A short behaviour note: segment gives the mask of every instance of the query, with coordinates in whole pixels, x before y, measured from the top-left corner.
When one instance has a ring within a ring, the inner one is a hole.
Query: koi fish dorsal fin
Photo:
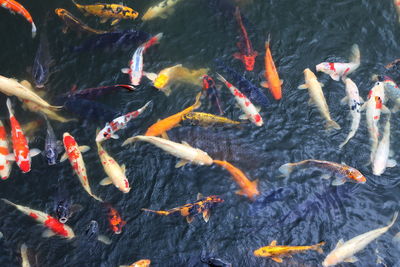
[[[208,208],[206,211],[205,209],[202,213],[203,218],[206,223],[209,221],[210,215],[210,211]]]
[[[272,257],[271,259],[275,261],[275,262],[282,263],[283,261],[281,258],[277,257]]]
[[[276,246],[277,242],[278,241],[275,240],[271,241],[270,246]]]
[[[122,170],[125,175],[126,172],[126,166],[124,163],[121,167]]]
[[[188,222],[189,224],[193,222],[194,217],[189,215],[189,216],[186,217],[187,224]]]
[[[197,196],[197,200],[199,200],[203,198],[203,195],[200,193],[198,193]]]
[[[336,243],[335,249],[340,247],[344,244],[344,240],[342,239],[340,239],[337,244]]]

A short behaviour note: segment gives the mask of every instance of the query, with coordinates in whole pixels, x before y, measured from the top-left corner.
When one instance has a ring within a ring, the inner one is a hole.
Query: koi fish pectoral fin
[[[100,21],[100,23],[106,23],[108,20],[108,18],[102,18]]]
[[[188,163],[190,162],[186,160],[181,159],[183,160],[180,160],[180,161],[176,163],[175,168],[179,168],[187,164]]]
[[[97,239],[99,239],[97,240],[107,245],[110,245],[112,242],[107,236],[103,235],[99,235]]]
[[[193,222],[194,218],[195,217],[188,215],[190,216],[186,216],[186,220],[188,224],[189,222],[189,224]]]
[[[208,222],[211,214],[210,215],[210,210],[208,209],[202,212],[203,218],[206,223]]]
[[[103,186],[109,185],[112,184],[112,180],[108,177],[107,177],[103,179],[102,179],[99,184]]]
[[[386,167],[391,168],[396,166],[397,164],[396,160],[390,159],[387,161],[387,163]]]
[[[269,85],[267,81],[264,81],[260,83],[261,86],[265,88],[269,88]]]
[[[81,153],[84,153],[90,150],[90,147],[85,145],[84,146],[80,146],[78,147]]]
[[[336,178],[332,183],[333,186],[339,186],[345,183],[346,182],[346,178],[342,178],[344,177],[340,178]]]
[[[162,132],[164,133],[161,133],[161,136],[163,139],[170,140],[168,134],[166,132]]]
[[[238,52],[237,52],[233,54],[233,56],[236,60],[237,59],[241,60],[242,59],[242,55]]]
[[[342,98],[340,102],[343,106],[344,105],[348,103],[348,99],[350,99],[346,96]]]
[[[283,262],[282,258],[276,257],[275,257],[270,258],[276,262],[281,263]]]
[[[332,176],[333,175],[329,173],[327,174],[322,174],[320,177],[323,179],[327,180],[331,178]]]
[[[60,159],[60,162],[62,162],[66,160],[67,158],[68,160],[68,156],[66,152],[65,152]]]
[[[386,114],[390,114],[392,112],[386,107],[388,106],[382,105],[382,113]]]
[[[275,240],[271,241],[272,242],[268,245],[271,246],[276,246],[277,244],[277,240]]]
[[[154,82],[158,75],[156,73],[144,72],[143,70],[143,75],[149,79],[150,80]]]
[[[303,85],[299,85],[298,88],[298,89],[303,90],[308,88],[309,87],[305,84],[301,84]]]
[[[16,161],[15,156],[13,153],[9,153],[11,154],[6,155],[5,159],[6,157],[6,160],[11,161]]]
[[[42,237],[48,238],[53,236],[56,234],[52,231],[50,230],[46,230],[42,233]]]
[[[130,74],[131,72],[132,71],[128,68],[123,68],[122,67],[121,72],[125,74]]]
[[[35,149],[30,149],[29,154],[32,158],[33,157],[41,153],[41,150],[34,148]]]
[[[121,19],[116,19],[111,22],[111,26],[113,26],[121,21]]]
[[[330,76],[333,80],[338,81],[340,80],[340,75],[336,73],[332,73],[331,75],[330,73]]]
[[[248,120],[249,119],[248,115],[244,114],[243,114],[239,116],[239,119],[242,120]]]
[[[358,261],[358,258],[354,256],[350,257],[344,260],[344,262],[354,263]]]
[[[112,133],[111,138],[115,139],[119,139],[119,136],[115,134],[113,134]]]

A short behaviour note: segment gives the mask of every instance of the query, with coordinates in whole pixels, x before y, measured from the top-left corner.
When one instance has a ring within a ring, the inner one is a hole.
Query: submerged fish
[[[66,98],[66,100],[64,103],[64,108],[68,111],[76,115],[82,119],[92,119],[99,122],[105,123],[110,121],[117,117],[120,113],[109,107],[101,103],[77,97]]]
[[[81,210],[83,207],[77,204],[72,204],[72,201],[65,188],[59,185],[56,193],[54,199],[54,212],[55,216],[58,220],[60,222],[65,224],[72,215],[77,212]]]
[[[268,39],[265,44],[265,46],[266,52],[264,62],[265,60],[265,77],[266,81],[262,82],[261,85],[262,86],[269,89],[275,100],[280,100],[282,97],[282,91],[281,86],[283,82],[280,80],[279,75],[275,66],[274,60],[273,60],[270,48],[270,37],[268,37]]]
[[[130,91],[134,91],[135,88],[131,85],[121,84],[116,84],[118,85],[104,86],[92,88],[88,88],[80,90],[78,91],[74,89],[77,87],[73,87],[70,92],[64,95],[64,97],[77,97],[89,99],[93,99],[106,94],[112,93],[118,90],[124,89]]]
[[[397,163],[394,159],[389,159],[390,147],[390,115],[386,123],[384,131],[383,136],[377,147],[373,162],[372,163],[373,174],[379,176],[384,173],[384,172],[387,167],[392,168],[390,167],[394,167],[398,164]]]
[[[37,30],[32,18],[30,14],[21,4],[16,1],[12,0],[0,0],[0,6],[7,9],[12,13],[14,14],[16,13],[21,15],[31,24],[32,30],[32,38],[34,38],[36,34]]]
[[[206,94],[210,102],[214,104],[214,105],[218,110],[221,116],[222,115],[224,114],[221,103],[218,90],[216,87],[215,82],[210,76],[206,75],[205,74],[202,78],[203,84],[203,89],[202,87],[203,93],[206,92]]]
[[[48,40],[46,34],[42,31],[40,38],[39,46],[36,53],[32,70],[32,75],[34,79],[37,88],[43,88],[45,84],[48,80],[50,73],[50,66],[52,62],[52,59],[50,55],[50,50]]]
[[[212,114],[200,112],[192,112],[188,113],[183,116],[183,120],[189,120],[193,124],[197,124],[202,126],[217,125],[222,125],[231,124],[235,125],[240,124],[240,122],[231,120],[227,118],[221,116],[217,116]]]
[[[12,161],[7,160],[7,156],[9,153],[9,148],[7,134],[4,126],[1,120],[0,121],[0,176],[1,180],[4,180],[8,179],[12,168]]]
[[[271,245],[263,247],[262,247],[254,251],[254,256],[261,257],[269,257],[276,262],[281,263],[283,262],[282,257],[289,257],[293,254],[294,254],[310,250],[315,250],[319,252],[322,255],[323,251],[321,247],[325,244],[325,242],[321,242],[317,244],[309,246],[290,246],[276,245],[278,241],[274,240],[269,244]]]
[[[22,263],[22,267],[30,267],[31,265],[29,261],[28,252],[28,251],[27,247],[25,243],[23,243],[20,248]]]
[[[130,265],[121,265],[118,267],[149,267],[151,263],[152,262],[148,259],[143,259],[135,262]]]
[[[211,257],[201,256],[200,260],[204,263],[209,265],[211,267],[232,267],[232,264],[227,262],[224,260],[219,258],[213,257]]]
[[[180,0],[164,0],[154,6],[149,8],[142,17],[142,21],[146,21],[159,17],[165,19],[170,15],[174,13],[174,7]]]
[[[121,216],[120,215],[117,210],[113,208],[110,204],[106,204],[106,206],[108,210],[108,219],[111,230],[116,234],[120,234],[122,231],[122,227],[126,225],[126,221],[122,220]]]
[[[400,108],[400,89],[394,81],[393,79],[392,79],[388,76],[383,76],[381,80],[382,84],[383,83],[385,91],[385,96],[387,96],[389,100],[390,100],[394,102],[394,106],[392,110],[393,113],[397,112]]]
[[[361,173],[361,172],[354,168],[346,165],[328,161],[317,160],[311,159],[307,159],[309,160],[304,160],[299,162],[293,163],[288,163],[283,165],[279,167],[279,171],[286,177],[288,177],[295,167],[299,166],[308,165],[325,168],[330,170],[334,172],[334,174],[338,176],[331,184],[335,186],[341,185],[346,182],[350,181],[358,183],[365,183],[366,179]],[[327,174],[322,177],[329,179],[333,174]]]
[[[57,163],[59,153],[63,150],[60,143],[57,139],[55,135],[54,131],[51,125],[46,116],[44,116],[47,126],[47,132],[45,140],[45,145],[43,153],[47,160],[48,164],[49,165],[53,165]]]
[[[99,226],[97,221],[93,220],[89,223],[89,224],[84,233],[85,240],[84,245],[86,247],[89,247],[91,250],[94,249],[96,249],[89,246],[88,246],[88,242],[90,244],[92,242],[97,240],[107,245],[110,245],[112,242],[109,238],[104,235],[100,235],[99,232]]]
[[[107,31],[97,30],[92,28],[85,24],[66,10],[61,8],[57,8],[56,10],[55,8],[55,13],[62,19],[65,25],[62,31],[63,33],[67,33],[68,29],[72,29],[77,31],[78,32],[85,32],[95,34],[102,34],[107,33]]]

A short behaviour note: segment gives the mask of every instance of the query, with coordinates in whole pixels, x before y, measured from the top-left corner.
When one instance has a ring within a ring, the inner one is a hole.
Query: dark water
[[[264,42],[269,32],[272,38],[271,50],[283,82],[283,99],[262,111],[265,124],[261,129],[249,124],[239,128],[202,128],[194,126],[182,126],[169,132],[170,137],[177,141],[183,140],[208,152],[213,158],[229,161],[244,171],[252,180],[259,179],[259,189],[262,194],[254,203],[234,193],[238,188],[227,172],[218,167],[201,167],[193,165],[175,169],[175,158],[150,145],[143,143],[121,149],[121,142],[131,135],[141,134],[158,119],[174,114],[193,103],[198,88],[185,85],[177,86],[169,97],[151,87],[146,79],[136,92],[121,91],[97,100],[121,113],[132,111],[153,99],[153,107],[119,133],[122,139],[109,141],[103,146],[120,164],[125,163],[132,190],[124,195],[112,186],[104,187],[97,184],[105,177],[96,150],[94,140],[96,128],[105,126],[96,120],[88,119],[63,124],[52,122],[58,139],[68,130],[80,144],[93,147],[84,157],[93,192],[112,204],[127,222],[121,235],[113,235],[109,229],[105,210],[82,189],[68,162],[49,167],[41,156],[33,158],[33,171],[23,175],[14,164],[11,179],[1,182],[0,192],[1,197],[35,209],[50,212],[54,195],[60,185],[65,186],[75,202],[83,206],[83,210],[73,216],[68,222],[78,237],[73,242],[57,237],[41,238],[44,228],[15,209],[1,203],[0,231],[5,235],[0,241],[0,266],[18,266],[20,262],[19,247],[25,241],[41,266],[117,266],[145,258],[151,259],[154,266],[203,266],[199,256],[204,253],[222,258],[236,266],[319,266],[325,257],[313,251],[284,259],[283,265],[253,256],[253,251],[275,240],[284,245],[307,245],[326,240],[325,251],[330,252],[340,238],[347,240],[357,235],[387,224],[398,205],[400,196],[398,168],[389,169],[379,178],[365,164],[369,158],[369,139],[364,115],[357,134],[341,152],[337,148],[347,135],[350,123],[347,119],[348,110],[338,102],[345,94],[343,84],[332,80],[327,75],[319,74],[319,80],[325,84],[324,91],[332,116],[342,127],[341,131],[328,133],[323,129],[324,122],[317,110],[307,105],[308,93],[296,89],[303,81],[302,70],[326,60],[346,61],[352,44],[357,42],[361,51],[361,66],[351,77],[359,87],[361,95],[365,98],[372,85],[370,76],[381,71],[384,65],[398,57],[400,33],[395,10],[390,0],[353,0],[341,1],[313,0],[254,0],[241,8],[254,48],[262,54],[257,60],[254,72],[244,74],[257,85],[263,78],[263,62]],[[145,23],[126,21],[119,23],[122,29],[139,29],[153,34],[164,32],[161,43],[149,49],[145,56],[145,69],[154,72],[179,63],[191,68],[209,67],[213,75],[215,58],[219,58],[239,72],[243,72],[243,66],[231,56],[237,49],[238,28],[230,11],[232,7],[229,0],[181,1],[176,7],[176,12],[166,20],[156,19]],[[108,29],[92,17],[83,17],[70,1],[20,1],[32,14],[40,34],[46,30],[55,64],[46,91],[50,102],[76,85],[83,88],[129,82],[128,77],[119,71],[128,64],[135,47],[78,53],[71,53],[71,47],[81,44],[87,37],[61,33],[62,24],[52,11],[59,7],[66,8],[95,28]],[[0,75],[21,79],[31,79],[28,68],[32,66],[39,38],[30,39],[30,26],[22,17],[10,15],[6,9],[0,9]],[[288,179],[282,179],[276,169],[282,164],[308,158],[344,162],[360,170],[369,179],[365,185],[345,184],[339,187],[330,186],[329,181],[320,179],[321,171],[310,169],[296,172]],[[220,194],[226,202],[214,207],[208,224],[198,218],[189,226],[181,216],[164,217],[141,212],[140,208],[167,209],[195,201],[198,191],[205,195]],[[400,229],[396,223],[391,230],[358,254],[359,262],[341,266],[376,266],[376,248],[388,266],[398,266],[399,248],[390,240]],[[110,237],[114,243],[108,246],[81,238],[91,220],[98,220],[101,232]],[[241,114],[229,92],[225,88],[220,92],[227,117],[235,119]],[[399,119],[396,114],[392,119],[392,150],[398,151]],[[24,111],[17,104],[16,115],[22,124],[40,118],[36,114]],[[142,13],[158,1],[124,1],[128,5]],[[32,137],[31,147],[43,148],[44,140]],[[5,119],[8,115],[2,103],[0,116]],[[40,129],[34,137],[45,137],[45,129]],[[201,111],[211,112],[204,102]],[[46,14],[50,17],[44,26]]]

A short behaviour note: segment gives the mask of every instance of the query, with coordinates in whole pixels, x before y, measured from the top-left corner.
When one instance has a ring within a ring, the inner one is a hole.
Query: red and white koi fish
[[[263,124],[263,120],[259,113],[259,112],[249,99],[234,86],[225,79],[224,77],[217,73],[217,78],[226,85],[232,94],[234,95],[237,102],[240,107],[245,114],[242,115],[238,118],[243,119],[248,119],[256,125],[258,126],[262,126]]]
[[[137,110],[116,118],[110,122],[106,124],[104,128],[97,134],[96,138],[96,142],[101,142],[110,139],[110,138],[117,139],[120,137],[114,133],[121,129],[126,128],[127,123],[131,120],[136,118],[145,111],[145,110],[150,103],[152,101],[148,101],[144,106]]]
[[[357,44],[352,45],[350,61],[349,63],[341,63],[323,62],[317,65],[316,66],[316,70],[319,71],[323,72],[329,75],[333,80],[338,81],[343,77],[344,78],[349,74],[356,70],[359,67],[360,63],[360,52],[359,48]]]
[[[78,146],[73,136],[72,136],[67,132],[63,134],[63,139],[64,147],[66,152],[62,157],[60,161],[62,162],[68,158],[70,162],[73,169],[77,175],[82,185],[88,194],[97,200],[103,203],[103,200],[92,193],[87,175],[86,169],[81,152],[85,152],[91,149],[87,146]]]
[[[385,171],[387,167],[392,168],[390,167],[394,167],[398,164],[397,163],[394,159],[389,159],[390,149],[390,115],[386,123],[385,128],[382,139],[381,140],[378,145],[376,152],[374,156],[374,160],[372,163],[373,174],[379,176]]]
[[[3,201],[13,206],[19,210],[23,213],[29,216],[49,229],[43,233],[43,237],[50,237],[56,234],[66,238],[71,239],[75,237],[73,230],[68,226],[59,222],[57,219],[43,212],[32,209],[24,206],[18,205],[6,199],[2,198]]]
[[[38,155],[41,151],[38,149],[29,149],[28,142],[25,136],[19,123],[15,117],[11,106],[11,102],[8,97],[6,104],[9,112],[9,116],[11,124],[11,134],[13,146],[13,154],[9,154],[6,160],[15,161],[23,173],[28,173],[31,169],[31,157]]]
[[[32,18],[29,12],[19,3],[13,0],[0,0],[0,6],[1,6],[7,9],[12,13],[17,13],[21,15],[31,24],[32,28],[32,38],[34,38],[37,30]]]
[[[135,86],[139,85],[142,77],[143,75],[143,55],[146,50],[151,46],[158,43],[161,38],[162,38],[163,34],[159,33],[138,47],[134,53],[130,62],[129,63],[129,68],[125,68],[121,69],[121,73],[129,74],[130,78],[131,84]]]
[[[12,162],[8,161],[6,158],[9,153],[8,143],[7,140],[7,136],[5,128],[1,120],[0,122],[0,177],[3,181],[4,180],[8,179],[12,166]]]

